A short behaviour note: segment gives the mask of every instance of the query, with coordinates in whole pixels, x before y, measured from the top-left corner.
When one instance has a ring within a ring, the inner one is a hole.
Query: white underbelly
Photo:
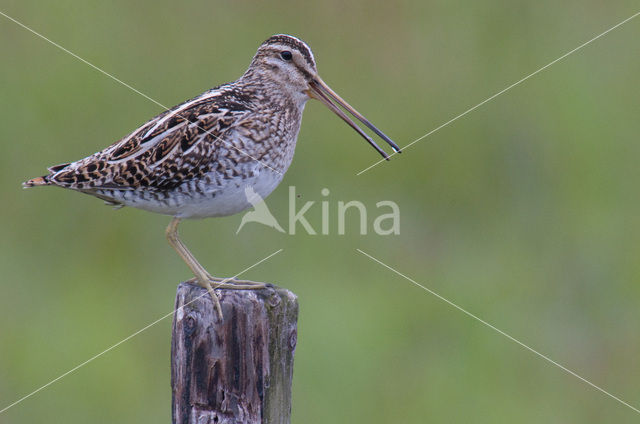
[[[263,200],[275,189],[282,179],[282,176],[270,171],[261,173],[259,176],[242,179],[230,180],[225,186],[221,187],[214,192],[214,196],[205,195],[201,196],[194,196],[180,207],[176,216],[180,218],[200,218],[232,215],[248,209],[251,205],[250,200],[255,204],[255,199],[250,199],[254,192],[259,198],[259,200]]]
[[[181,187],[170,193],[166,199],[158,199],[151,197],[142,198],[135,196],[125,196],[119,200],[124,205],[157,213],[175,216],[179,218],[201,218],[233,215],[249,208],[251,204],[267,197],[277,186],[281,181],[283,176],[270,170],[264,170],[257,175],[252,177],[229,179],[220,185],[202,184],[197,190],[192,187]]]

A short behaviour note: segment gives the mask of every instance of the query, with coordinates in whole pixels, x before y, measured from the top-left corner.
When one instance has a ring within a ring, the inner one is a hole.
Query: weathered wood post
[[[171,355],[172,419],[174,424],[202,424],[206,423],[227,424],[254,424],[263,423],[286,424],[290,423],[291,403],[291,388],[294,352],[297,340],[297,324],[298,306],[296,296],[288,290],[276,287],[259,290],[219,290],[224,319],[221,323],[214,312],[212,301],[205,289],[195,285],[183,283],[178,286],[173,323]]]

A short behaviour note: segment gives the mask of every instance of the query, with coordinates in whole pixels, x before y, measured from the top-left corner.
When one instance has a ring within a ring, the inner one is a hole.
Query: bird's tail
[[[47,176],[44,176],[31,179],[22,183],[22,187],[24,188],[28,188],[38,186],[42,186],[51,185],[48,174]]]
[[[70,163],[65,163],[63,164],[55,165],[47,168],[49,174],[47,175],[31,179],[22,183],[23,188],[28,188],[38,186],[43,186],[52,185],[56,183],[50,178],[70,165]]]

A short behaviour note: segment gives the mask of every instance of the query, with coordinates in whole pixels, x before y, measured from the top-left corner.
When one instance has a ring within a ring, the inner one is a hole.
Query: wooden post
[[[213,311],[213,303],[207,291],[196,285],[183,283],[178,286],[174,315],[171,352],[172,422],[176,424],[214,423],[219,424],[286,424],[290,423],[291,403],[291,389],[294,353],[297,340],[297,320],[298,310],[297,297],[290,291],[276,287],[259,290],[219,290],[224,319],[221,323]]]

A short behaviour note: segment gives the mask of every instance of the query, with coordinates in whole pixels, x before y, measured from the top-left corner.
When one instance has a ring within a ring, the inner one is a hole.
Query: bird
[[[281,233],[285,232],[270,211],[263,199],[255,192],[251,186],[245,186],[245,195],[249,203],[253,206],[254,210],[248,212],[242,217],[241,222],[236,232],[237,235],[247,222],[256,222],[273,228]]]
[[[387,143],[398,154],[401,150],[395,143],[332,90],[318,75],[315,58],[309,46],[299,38],[283,33],[267,38],[259,47],[244,74],[235,81],[220,85],[159,114],[117,142],[83,159],[48,167],[48,174],[24,182],[22,187],[56,186],[94,196],[117,208],[127,206],[173,217],[165,231],[168,242],[190,269],[195,277],[187,281],[206,288],[211,297],[218,316],[222,320],[222,310],[215,289],[263,289],[264,283],[213,277],[196,259],[179,237],[178,226],[183,219],[195,219],[233,215],[249,208],[251,204],[244,191],[247,186],[264,200],[278,185],[292,162],[305,104],[311,99],[319,100],[351,127],[388,161],[389,155],[344,112],[349,113]]]

